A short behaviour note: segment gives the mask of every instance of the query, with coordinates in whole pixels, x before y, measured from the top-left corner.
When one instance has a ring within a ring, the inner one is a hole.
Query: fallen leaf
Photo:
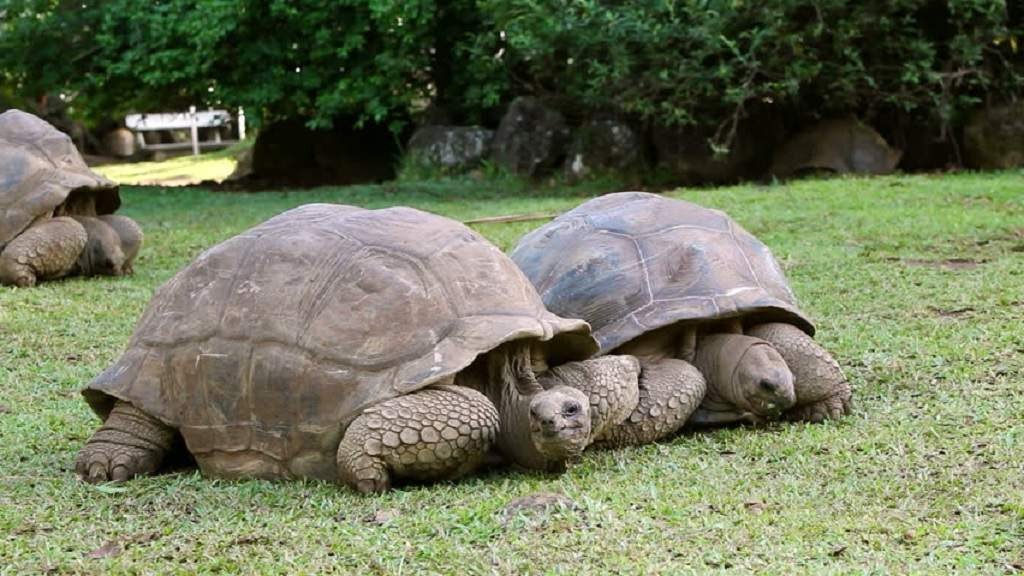
[[[752,500],[744,502],[744,508],[753,513],[760,513],[764,512],[767,508],[767,504],[761,501]]]

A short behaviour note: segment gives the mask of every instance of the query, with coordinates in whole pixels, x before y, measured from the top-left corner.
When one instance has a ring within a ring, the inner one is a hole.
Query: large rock
[[[600,171],[629,171],[639,168],[643,158],[641,141],[636,132],[626,123],[613,119],[591,119],[576,130],[564,164],[565,176],[571,180],[583,178]]]
[[[378,182],[394,178],[396,160],[399,154],[398,144],[393,134],[384,126],[368,124],[361,128],[354,128],[354,122],[336,122],[336,128],[328,131],[310,130],[299,118],[275,123],[260,131],[253,148],[251,179],[270,184],[304,186],[327,185],[342,185]]]
[[[965,160],[968,167],[979,169],[1006,169],[1024,166],[1024,100],[1015,104],[1004,105],[976,111],[969,118],[964,128],[964,144]]]
[[[493,157],[498,164],[515,173],[531,177],[544,176],[556,168],[564,159],[569,136],[569,132],[564,118],[559,112],[549,109],[532,97],[521,97],[512,102],[500,124],[493,142]]]
[[[123,128],[116,128],[105,133],[102,140],[103,146],[103,152],[108,155],[123,158],[129,158],[135,156],[137,149],[137,144],[135,136],[129,129]]]
[[[773,161],[771,171],[774,176],[783,178],[814,171],[827,171],[842,174],[888,174],[894,171],[902,155],[902,151],[891,148],[875,130],[854,118],[825,120],[796,135],[780,148]]]
[[[656,125],[652,128],[651,138],[655,149],[658,170],[667,175],[674,183],[688,185],[727,184],[761,176],[770,164],[770,152],[774,144],[778,140],[781,129],[773,119],[763,119],[758,121],[747,120],[740,123],[736,135],[727,153],[716,154],[709,143],[715,134],[714,128],[702,126],[671,127]]]
[[[478,126],[465,127],[432,125],[420,128],[412,136],[408,145],[409,153],[420,162],[452,172],[462,171],[478,165],[489,153],[495,132]]]

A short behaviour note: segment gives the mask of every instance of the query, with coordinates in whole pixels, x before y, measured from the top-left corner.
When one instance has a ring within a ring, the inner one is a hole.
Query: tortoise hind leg
[[[174,429],[126,402],[118,401],[106,421],[93,435],[79,453],[76,462],[76,472],[84,480],[91,483],[110,481],[121,482],[137,476],[151,474],[157,470],[174,441]]]
[[[766,323],[752,327],[746,334],[766,340],[775,347],[793,373],[797,404],[783,415],[787,420],[818,422],[829,419],[837,419],[850,412],[852,403],[852,390],[838,364],[831,355],[808,335],[795,326],[785,323]]]
[[[471,471],[481,464],[495,440],[499,429],[499,418],[496,408],[483,394],[468,388],[452,385],[439,385],[386,401],[367,409],[347,427],[337,452],[338,474],[343,481],[360,492],[382,492],[391,489],[393,477],[419,481],[452,479]]]
[[[64,217],[57,217],[34,224],[9,243],[0,254],[0,284],[8,284],[24,287],[34,286],[38,280],[58,278],[71,272],[87,241],[85,229],[73,219]]]

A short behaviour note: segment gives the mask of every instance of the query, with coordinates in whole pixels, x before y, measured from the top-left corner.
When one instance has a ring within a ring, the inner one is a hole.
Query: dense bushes
[[[714,128],[715,140],[724,144],[746,111],[755,106],[813,115],[871,114],[895,110],[949,121],[985,97],[1009,100],[1024,90],[1024,39],[1004,0],[773,0],[449,0],[205,0],[107,1],[0,0],[0,78],[10,90],[32,99],[51,92],[73,97],[78,115],[92,118],[138,109],[199,104],[243,105],[267,118],[303,117],[313,126],[328,126],[334,118],[352,114],[400,124],[429,101],[439,101],[456,122],[494,121],[493,109],[518,94],[545,96],[574,121],[598,111],[661,124],[697,124]]]

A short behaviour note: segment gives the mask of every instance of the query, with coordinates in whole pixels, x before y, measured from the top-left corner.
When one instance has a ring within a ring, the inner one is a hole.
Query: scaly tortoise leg
[[[87,233],[80,223],[69,217],[58,217],[35,223],[8,244],[0,254],[0,284],[10,284],[22,287],[34,286],[38,280],[58,278],[68,274],[73,268],[87,241]]]
[[[79,452],[75,465],[77,474],[84,480],[91,483],[110,481],[120,482],[138,476],[151,474],[157,470],[172,445],[175,430],[125,401],[118,401],[105,422],[93,435]]]
[[[419,481],[452,479],[470,472],[481,464],[494,442],[499,430],[499,417],[496,408],[483,394],[466,387],[443,384],[392,399],[369,408],[353,421],[346,430],[337,452],[338,473],[343,481],[361,493],[382,492],[390,489],[393,479],[400,478]]]
[[[706,390],[706,383],[702,374],[690,363],[676,359],[663,359],[656,362],[641,361],[641,373],[639,383],[639,402],[629,415],[621,424],[611,427],[595,439],[595,444],[601,447],[614,447],[644,444],[663,439],[679,430],[702,401]]]
[[[755,326],[748,330],[748,334],[768,341],[776,348],[793,373],[797,403],[782,416],[788,420],[818,422],[828,419],[837,419],[850,412],[852,405],[852,390],[838,364],[831,355],[808,335],[795,326],[785,323],[768,323]]]

